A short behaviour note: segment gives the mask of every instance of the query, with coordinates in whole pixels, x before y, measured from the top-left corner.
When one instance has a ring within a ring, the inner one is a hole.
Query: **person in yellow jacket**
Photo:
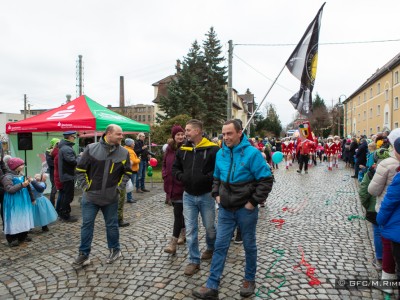
[[[134,184],[139,167],[140,160],[137,156],[133,149],[135,144],[133,139],[128,138],[126,139],[125,140],[125,144],[124,148],[128,151],[130,159],[131,165],[132,174],[131,179],[132,184]],[[125,194],[128,203],[133,203],[137,202],[137,201],[133,199],[132,192],[128,192],[127,194],[125,190],[124,190],[120,192],[120,197],[118,205],[118,219],[119,227],[126,227],[130,225],[130,223],[126,222],[124,222],[123,213],[124,204],[125,200]]]

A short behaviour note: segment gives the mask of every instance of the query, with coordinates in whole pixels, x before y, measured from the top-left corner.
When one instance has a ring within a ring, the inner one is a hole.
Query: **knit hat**
[[[400,138],[397,138],[393,144],[395,151],[400,154]]]
[[[58,138],[53,138],[50,140],[50,144],[51,148],[54,148],[56,144],[60,142],[60,139]]]
[[[126,146],[130,146],[134,144],[134,140],[130,138],[126,138],[125,140],[125,144]]]
[[[7,164],[10,170],[14,170],[25,163],[24,162],[21,158],[14,157],[16,158],[10,158],[7,162]]]
[[[400,136],[400,128],[395,128],[397,129],[392,130],[390,133],[388,137],[389,141],[393,146],[394,144],[394,143]]]
[[[180,132],[184,133],[185,132],[183,128],[179,125],[174,125],[171,130],[171,134],[173,139],[175,138],[176,134]]]

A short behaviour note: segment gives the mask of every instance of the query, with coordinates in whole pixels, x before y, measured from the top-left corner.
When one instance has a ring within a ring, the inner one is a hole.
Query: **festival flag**
[[[312,92],[316,75],[318,56],[318,45],[320,25],[324,3],[319,10],[315,18],[309,25],[305,33],[286,63],[286,66],[295,77],[301,81],[300,90],[289,100],[297,111],[303,115],[309,116],[312,111]]]

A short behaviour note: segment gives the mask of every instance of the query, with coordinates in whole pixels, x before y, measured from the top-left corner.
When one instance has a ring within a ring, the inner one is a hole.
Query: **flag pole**
[[[283,67],[280,71],[276,78],[274,80],[272,84],[256,109],[252,114],[250,118],[247,122],[245,126],[242,128],[247,128],[257,112],[268,95],[278,79],[285,68],[286,66],[286,62]]]

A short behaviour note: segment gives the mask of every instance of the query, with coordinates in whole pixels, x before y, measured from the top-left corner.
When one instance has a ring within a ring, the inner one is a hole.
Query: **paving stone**
[[[183,276],[183,271],[187,263],[187,245],[179,245],[175,256],[162,252],[172,234],[173,218],[173,208],[164,204],[165,197],[161,184],[149,185],[150,193],[134,195],[138,202],[124,207],[125,219],[132,224],[120,230],[120,241],[123,258],[111,265],[104,263],[108,252],[103,218],[100,213],[96,220],[91,255],[92,264],[76,271],[71,264],[78,253],[81,220],[71,224],[56,222],[50,225],[50,231],[43,234],[39,228],[32,230],[33,242],[12,249],[4,242],[0,242],[0,299],[134,299],[175,299],[182,300],[193,299],[192,290],[206,283],[211,262],[201,262],[201,271],[192,277]],[[325,164],[310,168],[308,176],[295,173],[296,164],[287,171],[281,168],[274,171],[276,182],[264,208],[260,208],[257,230],[258,258],[257,287],[264,287],[263,294],[253,299],[264,299],[270,288],[276,290],[269,295],[270,299],[383,299],[380,290],[335,290],[334,279],[379,278],[371,263],[374,256],[371,224],[363,220],[348,221],[348,215],[364,215],[358,196],[358,182],[350,178],[352,171],[340,163],[339,169],[328,172]],[[243,246],[231,243],[220,288],[220,299],[240,299],[239,290],[244,274],[245,257]],[[315,269],[315,276],[321,281],[320,285],[310,286],[305,264],[298,266],[302,260],[301,248],[304,253],[304,260]],[[199,246],[201,251],[205,251],[205,232],[200,221]],[[275,218],[283,218],[285,222],[280,230],[269,221]],[[72,214],[81,217],[79,205],[72,203]],[[273,249],[284,249],[285,255],[279,260]],[[285,275],[286,283],[278,289],[283,278],[270,278],[277,275]],[[284,206],[290,210],[283,211]]]

